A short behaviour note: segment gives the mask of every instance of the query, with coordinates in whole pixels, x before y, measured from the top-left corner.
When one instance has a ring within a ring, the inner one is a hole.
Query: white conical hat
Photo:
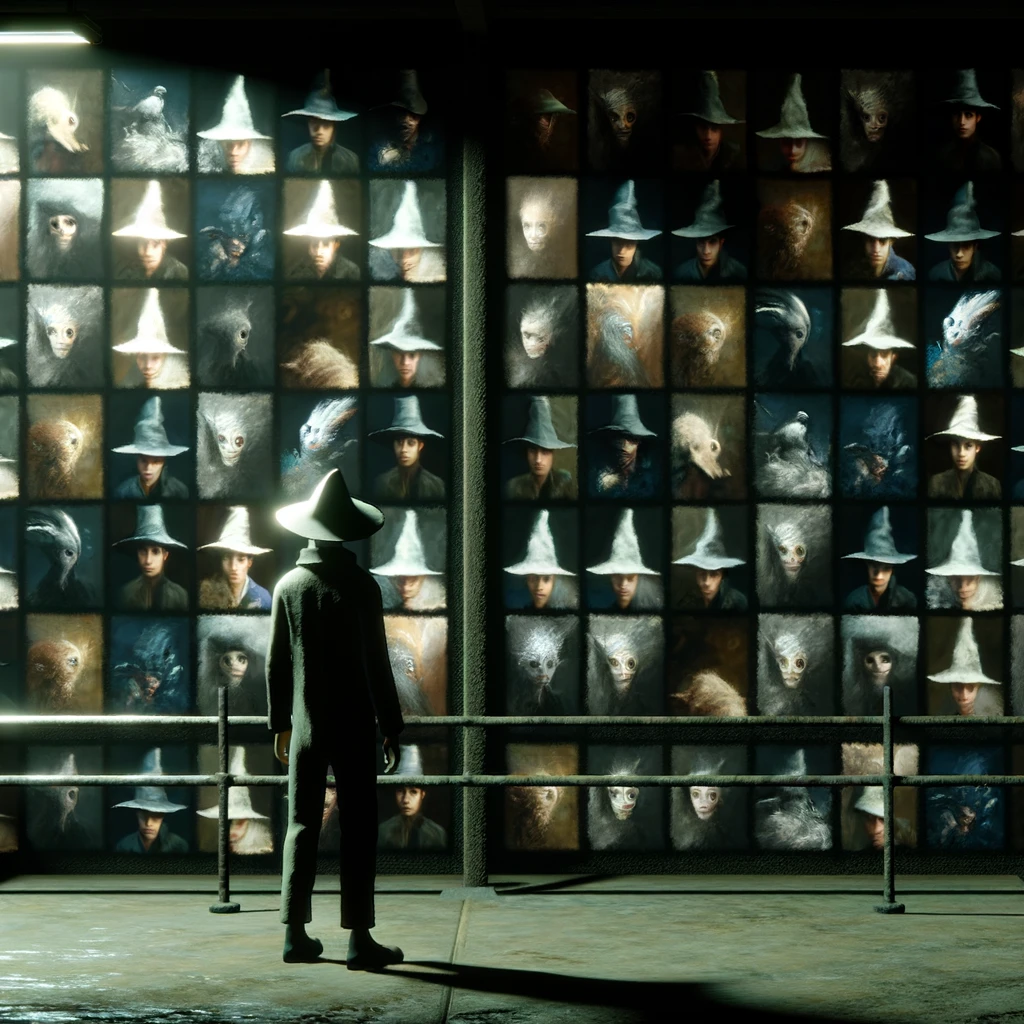
[[[269,816],[256,812],[252,806],[249,786],[231,786],[229,790],[228,805],[228,816],[229,820],[246,819],[263,819]],[[248,774],[245,761],[245,747],[237,746],[231,749],[229,773],[234,776],[239,776]],[[219,814],[219,803],[209,808],[197,810],[197,815],[209,818],[217,818]]]
[[[978,407],[976,397],[968,395],[964,395],[959,398],[948,427],[932,434],[927,437],[953,436],[978,441],[988,441],[998,439],[1002,435],[991,435],[980,430],[978,418]]]
[[[16,339],[8,338],[4,337],[0,337],[0,349],[6,348],[17,344]]]
[[[126,342],[113,346],[114,351],[130,354],[145,353],[186,354],[183,350],[177,349],[169,343],[162,311],[159,302],[159,293],[156,288],[148,289],[138,323],[136,337]]]
[[[891,309],[887,290],[877,288],[874,307],[866,323],[859,334],[841,344],[845,347],[864,345],[876,349],[883,350],[915,348],[914,344],[896,336],[891,319]]]
[[[252,556],[271,552],[273,549],[255,546],[251,539],[249,510],[244,506],[231,506],[220,535],[216,541],[199,546],[196,550],[220,549]]]
[[[419,530],[417,512],[408,509],[390,561],[383,565],[372,567],[370,571],[375,575],[392,577],[403,576],[439,576],[444,574],[428,568],[425,561],[425,554]]]
[[[703,531],[692,552],[672,562],[678,565],[691,565],[707,571],[726,569],[745,564],[745,560],[727,556],[716,510],[708,507]]]
[[[186,805],[177,804],[168,799],[165,788],[158,786],[140,786],[135,789],[133,798],[115,805],[113,807],[142,810],[163,815],[185,809]],[[143,774],[163,775],[161,748],[154,748],[145,755],[143,762]]]
[[[563,568],[559,564],[549,523],[549,510],[543,510],[538,513],[533,530],[528,542],[525,558],[521,561],[505,568],[506,572],[518,575],[556,575],[575,576],[575,574]]]
[[[239,140],[252,139],[269,140],[271,136],[259,133],[254,126],[251,112],[244,86],[245,81],[244,76],[238,75],[228,92],[223,106],[220,123],[213,127],[196,133],[199,137],[214,140]]]
[[[611,550],[608,560],[588,568],[587,571],[598,575],[621,574],[627,575],[636,574],[660,576],[658,572],[648,567],[643,563],[634,523],[634,509],[627,509],[623,512],[612,541]]]
[[[874,183],[871,195],[867,203],[862,218],[857,222],[842,226],[842,230],[855,231],[876,238],[897,238],[912,237],[914,233],[898,228],[895,224],[891,207],[891,198],[888,183],[884,180],[879,180]]]
[[[1000,681],[992,679],[985,674],[982,668],[979,651],[974,634],[972,617],[963,617],[961,621],[959,631],[954,645],[950,667],[940,672],[928,675],[929,680],[940,683],[966,683],[1002,685]]]
[[[419,745],[403,743],[400,748],[400,757],[399,764],[394,773],[399,776],[421,776],[425,774]]]
[[[971,510],[963,510],[961,514],[961,523],[952,543],[946,562],[925,570],[929,574],[943,576],[1001,576],[999,572],[987,570],[982,563],[977,539],[973,525],[973,514]]]
[[[371,345],[388,346],[403,351],[438,351],[442,349],[441,345],[425,339],[420,324],[413,288],[405,288],[403,293],[401,310],[390,330],[379,338],[369,341]]]
[[[143,197],[135,212],[133,222],[111,233],[116,237],[127,237],[163,240],[179,239],[187,236],[168,227],[164,213],[160,183],[154,179],[147,183]]]
[[[357,235],[356,231],[340,224],[335,204],[334,194],[330,182],[322,180],[319,184],[312,203],[305,216],[304,222],[283,232],[285,235],[318,238],[330,238],[348,235]]]
[[[425,236],[415,181],[406,181],[402,199],[396,212],[391,229],[385,235],[370,240],[369,244],[379,248],[395,249],[439,247],[441,243],[429,241]]]
[[[882,786],[866,786],[858,800],[854,804],[854,809],[884,819],[884,791]]]
[[[810,125],[808,112],[802,91],[802,74],[793,74],[787,92],[781,105],[780,121],[773,127],[754,133],[760,137],[767,138],[808,138],[825,139],[829,137],[813,131]]]

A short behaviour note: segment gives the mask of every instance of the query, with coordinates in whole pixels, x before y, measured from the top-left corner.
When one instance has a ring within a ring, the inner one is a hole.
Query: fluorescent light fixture
[[[0,46],[17,45],[89,45],[92,41],[78,31],[70,30],[0,30]]]
[[[0,21],[0,46],[54,46],[98,44],[101,40],[99,28],[89,19],[80,14],[64,18],[11,18]]]

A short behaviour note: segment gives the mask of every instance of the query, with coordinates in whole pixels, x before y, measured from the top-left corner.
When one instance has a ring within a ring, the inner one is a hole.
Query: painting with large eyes
[[[444,180],[420,179],[400,181],[375,180],[370,184],[369,199],[370,204],[368,266],[371,279],[378,282],[407,283],[434,283],[446,280],[446,186]]]
[[[230,715],[265,715],[267,708],[265,673],[266,650],[269,638],[269,616],[244,616],[220,614],[199,616],[197,623],[198,667],[196,693],[196,708],[200,715],[217,715],[220,689],[226,690]]]
[[[579,848],[579,788],[572,786],[512,786],[504,787],[505,845],[507,849],[525,851],[548,850],[575,850]],[[575,774],[579,771],[579,751],[575,744],[544,745],[519,743],[506,745],[505,756],[508,775],[558,775]]]
[[[720,617],[677,617],[672,621],[667,676],[667,714],[691,717],[744,717],[748,715],[749,631],[745,621]]]
[[[89,71],[48,69],[27,72],[25,83],[26,124],[29,166],[33,173],[45,175],[88,175],[102,172],[104,165],[104,84],[102,71]]]
[[[104,202],[102,179],[35,179],[28,183],[26,198],[27,204],[26,265],[30,278],[41,281],[62,280],[74,281],[95,280],[103,276],[105,247],[101,243],[100,228]]]
[[[665,636],[663,620],[656,616],[630,616],[590,615],[587,624],[587,684],[586,705],[589,713],[599,715],[641,715],[660,714],[663,706],[663,655]]]
[[[649,70],[627,71],[596,69],[587,74],[588,102],[587,156],[590,169],[597,172],[630,173],[647,169],[659,165],[664,141],[663,106],[663,80],[661,72]]]
[[[833,663],[833,621],[830,616],[817,614],[804,616],[767,614],[758,618],[758,684],[757,701],[758,713],[762,715],[825,715],[834,713],[833,682],[835,674]]]
[[[745,787],[696,785],[670,789],[670,830],[672,846],[677,850],[694,850],[705,851],[743,848],[748,845],[748,791]],[[744,773],[747,767],[747,752],[744,746],[673,746],[671,768],[676,775],[711,776]]]
[[[510,171],[531,173],[551,173],[576,171],[578,164],[577,148],[582,115],[577,76],[571,71],[518,70],[506,72],[505,159]]]
[[[45,714],[94,714],[102,711],[104,646],[102,617],[98,615],[49,615],[29,614],[25,626],[26,652],[25,704],[28,711]]]
[[[576,617],[563,616],[510,615],[505,618],[506,650],[506,689],[507,713],[514,715],[562,715],[580,713],[579,674],[579,626]]]
[[[111,157],[112,166],[116,172],[169,174],[186,172],[188,168],[190,138],[189,133],[189,77],[187,73],[170,69],[138,69],[116,68],[111,72],[109,81]]]
[[[40,852],[64,852],[102,849],[104,844],[102,799],[103,789],[99,787],[80,787],[74,784],[28,787],[25,797],[25,822],[29,849]],[[40,775],[103,775],[103,748],[98,746],[64,746],[51,745],[27,747],[24,767],[28,773]]]
[[[916,618],[905,616],[886,617],[862,615],[842,616],[840,630],[843,652],[842,683],[843,713],[849,715],[878,715],[882,713],[884,686],[891,687],[893,714],[914,714],[918,711],[917,673],[919,622]]]
[[[1005,840],[1005,796],[1001,787],[962,785],[953,787],[926,787],[924,792],[927,845],[933,849],[950,851],[965,850],[995,850],[1003,848]],[[1003,748],[973,745],[969,747],[932,747],[926,755],[927,773],[943,775],[1001,774],[1005,769]]]
[[[272,420],[272,400],[270,395],[202,392],[199,396],[196,415],[197,429],[196,463],[199,497],[208,499],[251,500],[263,499],[270,481],[271,471],[270,439]]]
[[[669,342],[673,386],[682,388],[744,387],[746,383],[746,297],[744,288],[727,286],[717,287],[684,286],[672,288],[670,293],[671,311]]]
[[[510,278],[545,279],[568,279],[576,276],[578,267],[577,246],[577,182],[570,178],[545,178],[509,177],[507,183],[506,270]]]
[[[663,848],[662,828],[663,804],[660,788],[654,787],[641,787],[616,784],[616,776],[635,774],[658,774],[661,767],[661,748],[652,746],[626,747],[592,745],[587,748],[588,773],[608,776],[608,785],[589,787],[587,794],[587,837],[590,848],[596,850],[651,850]]]
[[[843,788],[841,800],[842,844],[844,851],[883,850],[885,825],[884,792],[882,786],[857,786]],[[893,807],[895,819],[894,844],[912,848],[917,846],[917,791],[914,787],[896,786],[893,790]],[[843,743],[841,750],[843,775],[868,775],[885,773],[882,744],[858,743]],[[893,766],[896,775],[918,774],[920,758],[917,745],[896,743],[894,747]]]
[[[270,287],[213,287],[197,289],[195,293],[196,310],[197,350],[196,369],[200,386],[207,388],[222,387],[244,389],[270,386],[274,380],[274,347],[275,295]]]
[[[93,388],[102,386],[105,381],[103,348],[107,322],[104,308],[103,289],[97,286],[29,285],[26,309],[26,366],[30,384],[39,388]]]
[[[741,397],[687,393],[672,395],[671,433],[672,494],[675,499],[713,501],[747,497],[745,434],[746,430],[745,400]]]
[[[574,287],[513,284],[508,287],[506,295],[505,380],[510,388],[565,388],[578,386],[578,309],[577,292]]]
[[[389,657],[403,715],[430,716],[447,714],[448,663],[447,658],[447,619],[440,615],[417,615],[387,614],[384,619]]]
[[[831,568],[832,554],[832,509],[826,505],[796,505],[765,504],[757,506],[757,596],[763,608],[809,609],[830,607],[833,601]]]
[[[796,786],[781,783],[773,787],[757,787],[754,791],[754,836],[756,844],[761,850],[788,850],[823,851],[833,847],[831,822],[832,792],[829,788]],[[831,774],[834,770],[832,749],[825,747],[757,746],[754,752],[755,773],[760,774],[788,777],[816,774]]]
[[[99,499],[103,497],[103,459],[100,445],[103,433],[102,395],[29,395],[26,401],[28,420],[26,444],[27,496],[34,500]]]
[[[916,170],[916,133],[917,93],[914,73],[905,71],[849,69],[841,71],[839,94],[839,149],[841,166],[844,171],[876,174]]]
[[[828,498],[832,491],[831,462],[832,446],[830,434],[833,420],[831,396],[758,393],[754,399],[754,432],[755,488],[759,496],[773,498]]]

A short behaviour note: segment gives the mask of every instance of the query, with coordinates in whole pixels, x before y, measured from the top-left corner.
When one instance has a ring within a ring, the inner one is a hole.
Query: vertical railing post
[[[895,900],[895,845],[894,784],[894,753],[892,731],[892,710],[891,687],[887,685],[883,689],[883,755],[884,771],[883,794],[884,826],[883,857],[883,903],[874,907],[878,913],[897,914],[905,912],[905,906]]]
[[[229,765],[228,728],[228,700],[227,687],[221,686],[218,691],[218,785],[219,807],[217,820],[218,838],[218,902],[209,907],[211,913],[232,913],[240,911],[240,903],[230,901],[229,848],[229,782],[228,769]]]

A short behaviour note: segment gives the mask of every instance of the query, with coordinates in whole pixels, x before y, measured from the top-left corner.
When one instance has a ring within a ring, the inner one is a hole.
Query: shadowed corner
[[[655,981],[620,981],[535,970],[501,968],[427,960],[409,961],[375,972],[460,989],[523,997],[555,1003],[621,1009],[624,1013],[623,1020],[651,1022],[720,1022],[724,1015],[735,1015],[736,1019],[755,1022],[818,1022],[840,1024],[842,1018],[771,1011],[742,1006],[715,995],[716,987],[692,982]]]

